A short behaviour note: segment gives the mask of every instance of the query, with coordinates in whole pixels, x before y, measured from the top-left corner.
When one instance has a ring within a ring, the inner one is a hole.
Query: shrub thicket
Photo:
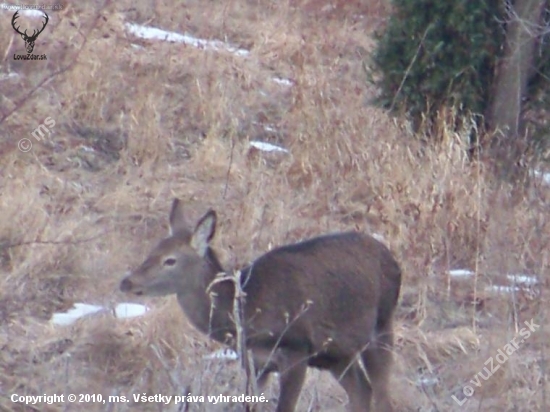
[[[483,114],[489,103],[492,82],[497,62],[502,53],[505,36],[503,0],[460,0],[452,1],[428,0],[394,0],[394,11],[383,33],[377,35],[377,46],[370,69],[370,78],[381,90],[376,102],[382,106],[408,115],[417,129],[423,119],[431,123],[443,107],[451,107],[458,110],[459,114],[470,113]]]

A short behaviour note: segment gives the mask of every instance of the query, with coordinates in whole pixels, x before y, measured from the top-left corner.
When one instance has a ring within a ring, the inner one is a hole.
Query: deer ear
[[[209,244],[215,233],[217,218],[216,212],[210,209],[199,221],[192,236],[191,241],[191,245],[200,256],[204,257],[209,246]]]
[[[184,230],[189,231],[189,226],[187,222],[183,208],[182,202],[176,197],[173,201],[169,218],[169,235],[172,236],[177,232],[184,231]]]

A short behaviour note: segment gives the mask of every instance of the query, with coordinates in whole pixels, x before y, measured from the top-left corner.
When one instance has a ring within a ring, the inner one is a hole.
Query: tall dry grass
[[[393,396],[398,410],[473,410],[545,411],[548,405],[547,341],[549,220],[547,187],[536,180],[524,188],[512,188],[494,178],[484,162],[468,159],[463,137],[441,126],[437,144],[429,145],[407,130],[406,123],[366,104],[375,91],[366,84],[361,62],[373,48],[372,28],[382,23],[389,8],[384,2],[336,2],[336,8],[322,2],[257,2],[237,0],[217,3],[152,1],[69,3],[62,13],[55,14],[35,47],[48,55],[46,66],[13,61],[11,55],[22,50],[22,40],[14,37],[4,54],[1,71],[19,73],[18,80],[2,80],[0,171],[0,411],[160,410],[160,405],[122,403],[25,406],[11,402],[10,395],[89,393],[108,395],[155,394],[240,394],[244,389],[244,377],[237,364],[202,358],[216,347],[189,327],[173,298],[142,300],[154,308],[144,317],[119,321],[107,313],[67,327],[52,326],[47,319],[78,301],[110,306],[127,298],[116,291],[123,272],[140,261],[155,240],[165,235],[167,213],[172,197],[182,197],[195,218],[208,207],[216,208],[220,219],[215,243],[227,268],[243,265],[271,247],[326,232],[354,228],[383,235],[404,268],[404,286],[398,314]],[[221,39],[252,51],[247,58],[163,42],[138,40],[124,31],[126,20],[207,38]],[[534,318],[541,326],[491,379],[484,383],[461,408],[450,397],[463,398],[462,388],[517,332],[523,322]],[[299,410],[343,410],[346,395],[328,375],[310,372]],[[540,283],[535,290],[496,294],[486,287],[507,284],[506,273],[537,274]],[[57,122],[49,139],[35,144],[29,153],[21,153],[15,146],[49,116]],[[265,154],[249,148],[248,141],[255,139],[281,144],[290,150],[290,155]],[[447,274],[453,267],[475,270],[475,276],[460,282]],[[242,410],[240,405],[191,405],[189,410]],[[15,35],[10,26],[1,25],[0,38],[11,39]],[[292,79],[292,87],[273,82],[274,76]],[[361,18],[356,14],[361,6],[370,13]]]

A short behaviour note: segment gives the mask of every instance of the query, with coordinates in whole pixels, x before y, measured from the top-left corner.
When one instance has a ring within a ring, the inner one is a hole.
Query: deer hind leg
[[[350,361],[340,363],[331,369],[331,373],[339,382],[345,390],[349,399],[349,412],[370,412],[371,410],[372,388],[368,378],[358,363],[355,359],[348,360]]]
[[[378,332],[376,340],[372,342],[362,354],[363,363],[366,368],[374,393],[377,412],[394,412],[388,393],[388,385],[392,363],[393,335],[391,321],[384,328]]]
[[[304,354],[296,352],[288,352],[286,353],[281,353],[279,357],[277,367],[279,371],[280,393],[279,400],[277,405],[276,412],[294,412],[296,407],[303,384],[305,380],[307,368],[307,358]]]

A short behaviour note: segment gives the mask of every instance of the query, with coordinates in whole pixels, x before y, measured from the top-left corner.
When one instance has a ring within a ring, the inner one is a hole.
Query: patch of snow
[[[131,318],[141,316],[145,314],[149,309],[147,306],[139,304],[131,303],[120,303],[114,308],[113,312],[115,317],[120,319]]]
[[[254,125],[262,127],[264,131],[273,133],[277,133],[277,130],[275,126],[271,125],[266,125],[260,122],[252,122]]]
[[[510,282],[514,284],[529,285],[534,285],[538,284],[538,280],[534,275],[516,274],[510,274],[506,276]]]
[[[517,286],[494,285],[492,285],[492,286],[488,286],[484,289],[488,292],[503,293],[513,293],[518,292],[523,289]]]
[[[71,325],[79,319],[95,314],[108,312],[108,309],[102,306],[82,303],[75,303],[73,307],[69,311],[61,313],[61,312],[53,314],[51,320],[54,325]],[[131,318],[141,316],[147,312],[149,308],[141,304],[127,303],[122,303],[115,306],[112,310],[113,315],[118,319]]]
[[[54,313],[51,320],[54,324],[59,325],[69,325],[75,322],[79,319],[105,310],[105,308],[101,306],[85,304],[83,303],[75,303],[73,307],[69,311],[62,313]]]
[[[259,150],[269,152],[281,152],[288,153],[290,152],[286,149],[269,143],[257,141],[250,141],[250,146],[251,146]]]
[[[0,74],[0,81],[12,79],[12,78],[14,79],[20,77],[19,73],[11,72],[10,73],[4,74]]]
[[[548,172],[542,172],[538,170],[532,170],[532,175],[536,177],[541,178],[544,183],[549,184],[550,184],[550,173]]]
[[[448,272],[451,277],[454,277],[461,278],[474,276],[475,273],[472,271],[468,269],[453,269]]]
[[[285,86],[291,86],[295,83],[292,80],[284,78],[277,77],[273,77],[275,78],[272,78],[272,81],[278,84]]]
[[[130,33],[140,38],[166,41],[185,44],[196,48],[201,49],[220,51],[226,51],[239,56],[244,57],[250,54],[248,50],[235,47],[218,40],[209,40],[196,38],[190,35],[171,32],[156,28],[144,26],[132,23],[125,23],[125,26]]]
[[[84,145],[80,145],[79,148],[83,150],[85,152],[95,152],[96,150],[92,147]]]
[[[387,245],[386,239],[381,235],[377,233],[373,233],[372,236],[372,237],[378,241]]]
[[[432,377],[426,376],[424,377],[419,377],[416,382],[416,385],[420,387],[428,387],[437,385],[439,383],[439,379],[436,377]]]
[[[238,358],[238,354],[234,351],[231,349],[228,348],[224,349],[218,350],[208,355],[204,356],[204,359],[220,359],[237,360]]]

